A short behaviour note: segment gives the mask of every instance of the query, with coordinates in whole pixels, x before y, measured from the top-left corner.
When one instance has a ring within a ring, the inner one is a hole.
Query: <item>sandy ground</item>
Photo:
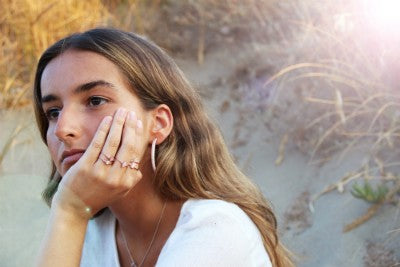
[[[228,51],[208,54],[201,66],[192,61],[177,60],[180,66],[198,88],[203,96],[211,117],[217,121],[231,150],[239,165],[260,187],[265,195],[272,203],[278,217],[282,238],[287,246],[300,257],[298,266],[391,266],[400,262],[400,233],[391,231],[400,228],[400,213],[398,207],[388,205],[381,209],[374,218],[349,233],[343,233],[343,227],[366,212],[369,205],[353,197],[346,191],[342,194],[335,191],[320,197],[314,204],[315,212],[311,213],[308,204],[311,198],[330,184],[336,182],[359,163],[363,151],[356,151],[347,155],[345,159],[333,161],[322,165],[310,165],[308,156],[296,148],[289,140],[283,161],[279,166],[275,165],[282,135],[289,126],[282,123],[270,124],[265,122],[265,114],[250,109],[247,102],[240,98],[234,98],[227,77],[231,77],[235,70],[235,60]],[[12,150],[5,157],[0,174],[0,266],[31,266],[46,225],[48,210],[40,196],[49,172],[49,158],[34,126],[32,113],[28,110],[18,112],[2,111],[0,118],[0,148],[3,148],[14,127],[26,123],[28,125],[17,138]]]
[[[31,266],[42,238],[47,221],[48,209],[41,199],[41,192],[46,182],[46,177],[49,172],[49,165],[50,159],[48,155],[46,147],[41,143],[33,121],[32,113],[28,110],[17,112],[1,112],[0,123],[0,132],[1,148],[4,148],[5,143],[15,128],[20,125],[25,126],[13,143],[12,148],[4,159],[0,173],[0,238],[1,242],[0,257],[0,266]]]

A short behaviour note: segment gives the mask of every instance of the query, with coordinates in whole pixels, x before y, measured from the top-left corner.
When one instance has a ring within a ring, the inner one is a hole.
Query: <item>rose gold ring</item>
[[[115,161],[115,157],[111,156],[107,156],[106,154],[102,153],[101,154],[99,158],[103,161],[104,164],[108,165],[112,165]]]
[[[131,160],[130,163],[129,167],[132,169],[139,170],[139,163],[140,163],[139,159],[133,159],[135,160]]]
[[[120,162],[122,168],[124,168],[128,167],[129,163],[125,161],[122,161],[117,158],[115,159],[119,162]]]
[[[128,162],[126,161],[122,161],[117,158],[115,159],[119,162],[120,162],[122,168],[130,167],[132,169],[139,170],[139,165],[140,161],[137,159],[132,160]]]

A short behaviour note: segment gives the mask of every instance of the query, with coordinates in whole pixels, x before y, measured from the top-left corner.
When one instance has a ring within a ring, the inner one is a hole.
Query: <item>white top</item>
[[[272,266],[267,253],[264,247],[260,233],[255,225],[245,212],[236,205],[222,200],[190,199],[183,204],[176,226],[162,249],[156,264],[157,267],[206,266]],[[108,208],[103,214],[89,222],[82,254],[81,267],[103,266],[110,267],[120,267],[115,236],[116,218]]]

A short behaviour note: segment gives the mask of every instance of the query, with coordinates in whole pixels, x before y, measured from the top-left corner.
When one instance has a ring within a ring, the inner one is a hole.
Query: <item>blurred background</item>
[[[37,131],[31,105],[33,78],[37,61],[44,49],[65,35],[100,26],[110,26],[142,34],[164,48],[176,61],[201,95],[210,114],[218,124],[237,163],[260,187],[276,211],[282,240],[298,257],[298,266],[400,266],[400,14],[400,1],[396,0],[283,0],[89,0],[85,1],[71,0],[48,1],[40,0],[0,0],[0,266],[31,266],[34,259],[47,222],[48,209],[40,197],[50,172],[50,159]]]

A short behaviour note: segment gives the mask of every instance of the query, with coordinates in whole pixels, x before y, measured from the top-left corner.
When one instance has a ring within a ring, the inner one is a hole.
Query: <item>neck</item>
[[[127,242],[134,261],[138,264],[145,258],[145,263],[149,263],[154,266],[161,250],[164,244],[173,230],[179,217],[182,205],[184,201],[178,201],[164,200],[161,196],[155,189],[152,183],[152,175],[153,173],[151,168],[143,168],[142,172],[143,177],[128,194],[108,207],[116,218],[118,222],[116,232],[120,261],[122,266],[130,266],[129,256],[122,235],[123,233]],[[164,212],[162,210],[166,204]],[[149,166],[146,164],[141,167]]]
[[[136,239],[146,239],[146,236],[153,234],[154,227],[160,216],[161,211],[165,201],[154,189],[148,176],[144,176],[127,195],[114,203],[109,208],[111,210],[126,234],[135,238]]]

